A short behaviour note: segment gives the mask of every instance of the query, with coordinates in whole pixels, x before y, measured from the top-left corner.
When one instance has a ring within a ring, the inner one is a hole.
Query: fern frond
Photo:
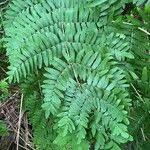
[[[137,25],[126,23],[119,16],[123,10],[123,6],[128,1],[120,0],[115,0],[111,1],[105,0],[51,0],[31,0],[25,1],[13,0],[9,8],[6,13],[6,20],[4,24],[6,35],[5,42],[6,40],[7,53],[10,63],[8,74],[10,82],[16,82],[25,81],[26,85],[23,89],[32,89],[40,93],[40,97],[44,97],[42,101],[31,101],[30,107],[28,108],[30,119],[35,130],[35,144],[40,148],[45,150],[50,149],[49,145],[44,147],[41,145],[40,141],[44,141],[44,137],[48,136],[46,139],[51,141],[50,144],[72,149],[88,150],[93,146],[96,150],[101,149],[120,149],[119,145],[133,139],[128,132],[128,127],[129,123],[128,116],[128,110],[131,105],[131,100],[128,91],[129,84],[126,79],[131,76],[137,77],[133,71],[130,62],[145,57],[148,49],[148,44],[147,35],[138,29]],[[56,136],[50,140],[51,135],[53,131]],[[32,79],[31,74],[37,74]],[[36,139],[39,135],[42,138]],[[42,134],[43,126],[45,130]],[[36,88],[42,88],[42,91]],[[51,124],[49,121],[51,118]]]
[[[26,109],[29,119],[29,123],[32,125],[33,129],[33,144],[37,145],[36,146],[36,148],[40,148],[41,150],[50,149],[60,149],[60,148],[53,144],[54,137],[55,137],[53,133],[52,126],[52,122],[48,121],[45,117],[44,112],[41,108],[42,100],[39,100],[39,99],[35,93],[34,94],[32,93],[34,95],[28,95],[28,97],[25,97],[25,105]],[[48,128],[46,127],[49,126]]]
[[[46,118],[52,113],[57,119],[57,114],[60,119],[56,125],[60,129],[59,132],[60,136],[66,136],[69,134],[73,134],[75,131],[77,136],[76,137],[79,144],[87,136],[86,129],[87,127],[88,129],[89,119],[95,109],[100,110],[99,115],[104,113],[111,115],[105,118],[104,116],[98,120],[102,120],[101,124],[105,125],[105,128],[108,128],[113,134],[113,123],[109,123],[109,121],[119,125],[122,121],[123,122],[128,124],[128,120],[126,115],[127,111],[124,110],[124,106],[127,108],[130,104],[130,99],[129,99],[125,89],[129,85],[126,83],[125,76],[120,68],[119,68],[111,55],[106,54],[102,57],[99,52],[89,51],[85,54],[83,49],[77,54],[77,58],[75,57],[71,60],[75,62],[72,62],[66,59],[67,63],[57,58],[55,58],[52,64],[53,68],[47,68],[45,76],[47,78],[44,82],[43,88],[44,88],[43,92],[45,96],[43,107],[46,112]],[[67,53],[65,53],[64,55],[65,59],[67,57]],[[111,90],[112,95],[108,98]],[[104,90],[109,92],[104,92],[104,96],[102,96]],[[119,137],[117,136],[119,135],[114,136],[114,139]],[[118,90],[121,86],[122,90]],[[128,134],[128,138],[130,137]]]

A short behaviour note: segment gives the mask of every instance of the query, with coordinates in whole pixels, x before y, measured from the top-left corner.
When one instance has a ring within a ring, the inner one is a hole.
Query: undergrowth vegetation
[[[149,2],[144,0],[25,0],[12,0],[5,14],[3,23],[5,34],[3,41],[10,64],[7,73],[9,83],[19,83],[24,97],[24,109],[28,114],[29,121],[33,129],[33,142],[36,148],[40,150],[68,150],[86,150],[90,149],[99,150],[109,149],[113,150],[128,149],[143,149],[149,145],[150,132],[148,128],[150,124],[149,116],[150,110],[150,60],[149,41],[150,13]],[[3,81],[0,85],[4,86],[4,90],[7,90],[7,83]]]

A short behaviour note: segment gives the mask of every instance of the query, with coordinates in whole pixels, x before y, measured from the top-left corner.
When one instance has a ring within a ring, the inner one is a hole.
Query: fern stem
[[[73,63],[71,63],[68,61],[69,64],[73,70],[75,78],[80,88],[81,86],[79,80],[77,78],[77,73],[76,73],[74,68],[72,64]],[[64,45],[65,43],[65,48],[68,56],[69,56],[69,52],[68,48],[66,44],[66,40],[65,42]],[[62,23],[62,30],[64,37],[65,35],[64,25]]]

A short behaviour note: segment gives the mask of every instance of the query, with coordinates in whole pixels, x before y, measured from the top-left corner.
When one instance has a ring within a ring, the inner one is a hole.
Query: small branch
[[[140,27],[138,27],[139,30],[147,34],[148,35],[150,35],[150,32],[149,32],[146,30]],[[126,22],[123,22],[123,24],[127,24],[128,25],[133,26],[134,24]],[[111,21],[114,23],[115,23],[115,21]]]
[[[0,1],[0,5],[3,5],[10,1],[6,0],[1,2]]]
[[[144,102],[144,101],[141,96],[138,92],[137,90],[131,82],[131,85],[134,90],[138,96],[141,101]]]
[[[17,148],[16,150],[19,150],[19,142],[20,132],[20,128],[22,116],[22,111],[23,97],[23,93],[21,96],[21,100],[20,109],[19,116],[18,127],[17,134],[16,138]]]
[[[1,69],[5,74],[6,72],[3,67],[0,66]]]
[[[143,129],[141,127],[141,131],[143,138],[143,140],[146,141],[146,140]]]
[[[146,30],[140,27],[137,28],[142,31],[148,35],[150,35],[150,32],[149,32]]]
[[[13,97],[19,93],[19,90],[15,92],[12,96],[8,98],[8,100],[1,105],[0,104],[0,109],[6,105],[8,102],[9,104],[9,102]]]
[[[24,119],[25,133],[25,141],[26,141],[25,146],[27,149],[28,145],[26,143],[29,143],[29,136],[28,132],[29,134],[28,127],[28,121],[26,113]]]

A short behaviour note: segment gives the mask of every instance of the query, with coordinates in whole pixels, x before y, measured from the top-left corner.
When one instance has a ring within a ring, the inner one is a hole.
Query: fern
[[[13,0],[9,8],[6,13],[4,25],[6,36],[5,40],[10,64],[8,73],[10,82],[18,82],[25,81],[28,87],[24,88],[26,95],[30,95],[27,90],[30,84],[34,82],[33,90],[40,93],[41,97],[44,97],[42,102],[35,102],[35,104],[33,99],[27,106],[32,106],[28,108],[29,116],[35,115],[30,120],[35,130],[35,145],[41,149],[50,149],[50,145],[57,146],[66,148],[86,150],[93,146],[95,150],[102,149],[110,149],[115,150],[120,149],[118,146],[132,140],[132,138],[128,131],[129,120],[128,119],[128,111],[131,105],[131,101],[128,89],[132,80],[137,78],[131,63],[135,59],[145,58],[147,55],[148,43],[147,36],[138,26],[124,21],[127,18],[119,17],[127,1],[119,0],[110,1],[106,0],[101,1],[97,0],[34,0],[23,1],[17,0]],[[42,142],[48,143],[49,138],[51,141],[48,146],[43,147]],[[52,131],[55,135],[55,139],[51,138]],[[47,134],[47,142],[43,140]],[[48,123],[50,118],[53,123]],[[33,74],[33,78],[30,78],[30,74]],[[44,126],[44,131],[40,137],[42,131]],[[44,119],[43,112],[46,114]],[[36,126],[40,120],[38,127]],[[38,107],[35,109],[37,103]]]
[[[8,136],[8,131],[7,126],[3,120],[0,120],[0,134],[1,138],[3,136]]]

